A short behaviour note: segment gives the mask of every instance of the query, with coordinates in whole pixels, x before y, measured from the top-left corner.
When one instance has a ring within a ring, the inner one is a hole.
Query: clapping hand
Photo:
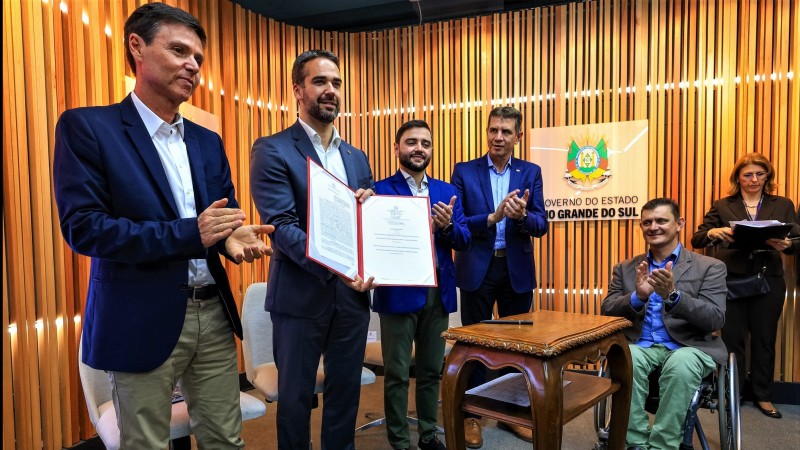
[[[431,218],[434,231],[446,228],[452,221],[453,207],[457,197],[453,195],[448,205],[440,201],[433,205]]]
[[[673,262],[669,261],[663,269],[654,269],[651,273],[649,270],[649,264],[646,259],[637,265],[636,270],[636,293],[640,300],[645,301],[654,292],[665,299],[675,288],[672,270]]]
[[[232,234],[234,230],[242,226],[246,216],[242,210],[238,208],[225,208],[228,202],[228,198],[222,198],[214,202],[199,215],[197,219],[200,234],[203,246],[207,248],[211,247],[219,241],[228,237]]]
[[[235,229],[228,238],[225,243],[226,250],[231,257],[239,264],[243,261],[250,262],[272,254],[272,249],[266,245],[259,235],[266,235],[274,231],[274,226],[270,225],[246,225]]]
[[[509,195],[506,199],[505,206],[505,216],[513,220],[517,220],[521,219],[527,215],[527,204],[530,192],[527,188],[521,198],[516,194],[520,191],[516,190],[513,196]]]

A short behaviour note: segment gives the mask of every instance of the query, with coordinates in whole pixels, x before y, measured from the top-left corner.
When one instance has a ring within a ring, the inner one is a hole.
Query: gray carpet
[[[780,419],[772,419],[762,415],[751,403],[742,407],[742,425],[743,429],[742,448],[750,450],[800,449],[800,405],[777,405],[784,417]],[[249,449],[277,450],[275,424],[276,404],[267,404],[267,416],[244,423],[243,437]],[[596,440],[592,422],[592,411],[590,410],[564,426],[562,449],[591,450]],[[504,449],[531,449],[531,444],[520,440],[511,434],[497,428],[495,420],[483,419],[484,450]],[[378,377],[377,383],[363,387],[359,411],[358,426],[382,416],[382,377]],[[355,443],[358,450],[392,450],[385,438],[385,427],[381,426],[357,433]],[[698,414],[712,449],[719,448],[718,415],[702,409]],[[319,450],[320,409],[315,409],[312,413],[312,438]],[[418,438],[413,427],[411,427],[412,449]],[[408,408],[414,409],[413,397]],[[256,391],[250,391],[254,396]],[[444,442],[444,436],[439,437]],[[697,442],[695,448],[700,448]]]

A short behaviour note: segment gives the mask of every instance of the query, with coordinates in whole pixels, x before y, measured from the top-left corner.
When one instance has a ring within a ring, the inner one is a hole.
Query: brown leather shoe
[[[515,424],[508,423],[502,422],[498,422],[498,428],[513,433],[516,437],[530,443],[534,442],[533,441],[533,434],[532,430]]]
[[[481,447],[483,443],[482,432],[480,423],[478,418],[468,418],[464,420],[465,439],[467,448],[476,449]]]

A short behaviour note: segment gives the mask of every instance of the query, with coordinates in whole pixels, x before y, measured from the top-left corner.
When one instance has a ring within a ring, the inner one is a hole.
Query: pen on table
[[[482,320],[481,323],[492,324],[501,324],[522,325],[532,325],[534,321],[530,320],[518,320],[496,319],[490,320]]]

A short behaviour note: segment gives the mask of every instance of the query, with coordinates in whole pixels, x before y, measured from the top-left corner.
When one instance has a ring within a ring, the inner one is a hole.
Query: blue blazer
[[[311,141],[300,123],[296,123],[290,127],[272,136],[259,138],[254,142],[251,157],[251,190],[254,201],[263,223],[275,226],[275,230],[271,235],[273,254],[270,259],[268,284],[265,309],[272,312],[308,318],[319,317],[327,308],[336,295],[337,276],[326,268],[306,257],[308,196],[307,156],[322,165]],[[354,190],[361,188],[372,188],[374,183],[366,154],[342,140],[339,148],[347,175],[347,184]],[[366,309],[368,294],[346,289],[355,295],[363,296]]]
[[[456,312],[457,308],[457,297],[453,259],[453,250],[465,250],[469,244],[471,237],[464,215],[460,200],[457,198],[454,205],[452,218],[453,229],[445,235],[440,229],[434,233],[434,242],[438,265],[437,278],[442,298],[443,308],[446,313]],[[373,310],[379,313],[412,313],[421,310],[426,303],[428,288],[420,287],[386,287],[373,289]],[[413,196],[403,174],[399,171],[394,175],[375,184],[375,194]],[[456,192],[453,186],[445,182],[428,177],[429,198],[432,205],[440,201],[447,205]]]
[[[468,291],[477,290],[483,282],[492,258],[496,236],[496,226],[488,227],[487,216],[495,211],[492,192],[487,155],[470,161],[456,164],[451,180],[461,200],[469,229],[472,235],[472,241],[468,250],[457,252],[455,262],[458,287]],[[507,219],[505,230],[508,269],[513,290],[519,293],[533,290],[536,285],[532,237],[542,237],[548,230],[548,222],[544,206],[541,171],[538,165],[512,157],[510,161],[510,172],[509,192],[519,188],[521,197],[526,189],[531,190],[527,206],[527,217],[521,224]]]
[[[129,95],[120,104],[67,110],[60,117],[55,131],[54,188],[63,236],[74,252],[91,257],[90,279],[83,323],[83,362],[97,369],[130,372],[150,371],[161,365],[173,351],[183,326],[188,294],[180,288],[188,281],[188,260],[205,258],[222,297],[233,330],[241,339],[241,325],[237,309],[219,255],[225,255],[224,240],[206,250],[202,243],[196,218],[181,219],[156,149]],[[237,207],[228,162],[220,136],[185,119],[185,139],[191,170],[198,214],[219,198],[227,198],[229,207]]]

